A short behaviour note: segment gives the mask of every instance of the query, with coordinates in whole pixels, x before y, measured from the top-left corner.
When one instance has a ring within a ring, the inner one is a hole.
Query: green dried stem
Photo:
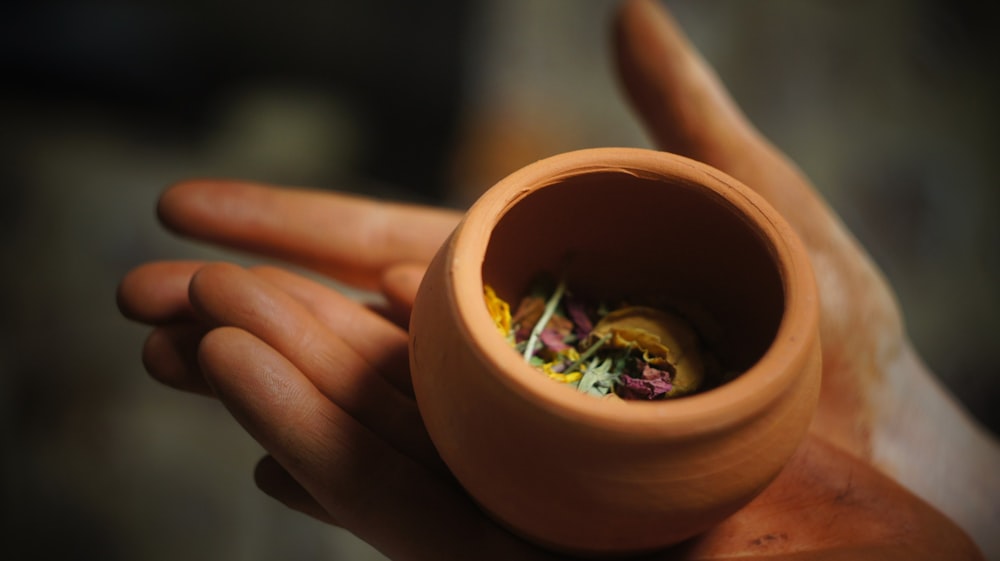
[[[556,287],[552,295],[548,300],[541,316],[532,329],[529,336],[523,355],[525,360],[528,362],[533,355],[537,346],[540,335],[550,320],[559,304],[566,289],[566,283],[561,280]]]

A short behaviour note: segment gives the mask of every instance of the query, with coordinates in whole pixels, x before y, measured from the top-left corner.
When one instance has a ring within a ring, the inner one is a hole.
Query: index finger
[[[376,288],[382,271],[393,265],[404,262],[427,263],[460,220],[457,212],[424,206],[385,202],[357,196],[303,189],[281,188],[228,180],[191,180],[174,185],[162,195],[158,208],[159,218],[168,228],[182,235],[295,263],[364,288]]]

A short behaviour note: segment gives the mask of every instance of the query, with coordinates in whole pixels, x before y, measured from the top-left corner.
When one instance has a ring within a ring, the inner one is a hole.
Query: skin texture
[[[292,508],[354,532],[393,559],[554,559],[486,519],[452,480],[427,437],[414,402],[408,374],[405,324],[425,265],[461,217],[453,212],[346,196],[225,181],[196,180],[170,187],[159,203],[162,224],[179,234],[287,261],[384,294],[388,304],[381,315],[324,285],[275,267],[243,268],[228,264],[185,261],[149,263],[130,272],[119,286],[119,307],[127,317],[154,327],[143,350],[143,364],[154,378],[174,388],[216,397],[269,453],[254,470],[260,489]],[[995,488],[957,485],[969,495],[987,495],[978,503],[934,495],[935,482],[906,467],[960,454],[984,474],[996,473],[996,444],[975,427],[940,389],[909,347],[892,293],[867,256],[800,173],[748,123],[666,13],[652,1],[632,0],[622,3],[614,26],[619,72],[632,103],[660,147],[715,165],[760,192],[791,222],[808,246],[822,291],[823,384],[819,410],[807,439],[775,482],[746,508],[704,535],[650,559],[713,559],[741,556],[769,559],[979,559],[978,547],[952,519],[960,521],[986,551],[997,552],[987,530],[996,518]],[[943,423],[916,439],[901,419],[917,406],[942,412]]]

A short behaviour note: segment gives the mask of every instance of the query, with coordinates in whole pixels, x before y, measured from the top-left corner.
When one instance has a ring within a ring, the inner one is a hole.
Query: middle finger
[[[253,273],[285,291],[312,313],[320,323],[343,338],[344,342],[378,368],[379,374],[405,395],[413,398],[413,390],[409,375],[408,340],[406,333],[394,324],[357,301],[315,281],[277,267],[269,266],[259,266],[252,269]]]

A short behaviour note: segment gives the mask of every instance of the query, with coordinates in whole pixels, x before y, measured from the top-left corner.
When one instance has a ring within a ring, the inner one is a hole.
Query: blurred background
[[[128,269],[148,260],[182,257],[247,259],[173,237],[159,229],[152,210],[161,189],[191,175],[232,177],[461,207],[499,178],[533,160],[567,150],[605,145],[650,146],[619,94],[608,54],[611,1],[532,0],[320,2],[146,1],[105,0],[36,2],[9,0],[0,9],[0,226],[4,260],[0,388],[3,481],[0,502],[3,557],[10,559],[378,559],[379,555],[347,534],[287,510],[254,489],[250,470],[262,452],[216,403],[162,388],[145,376],[138,358],[146,330],[119,317],[114,305],[115,284]],[[1000,186],[995,169],[1000,91],[996,7],[977,1],[667,2],[755,124],[802,167],[873,255],[897,290],[915,344],[946,386],[994,433],[998,428],[1000,341]]]

